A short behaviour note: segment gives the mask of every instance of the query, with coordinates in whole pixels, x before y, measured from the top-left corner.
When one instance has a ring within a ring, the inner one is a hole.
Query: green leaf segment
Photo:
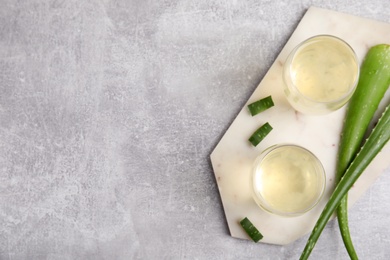
[[[390,138],[390,105],[388,106],[375,127],[362,147],[360,151],[359,150],[368,126],[374,114],[390,83],[390,45],[381,44],[373,47],[369,50],[362,65],[359,80],[358,86],[349,103],[340,143],[336,175],[338,183],[318,220],[308,240],[300,259],[307,259],[316,243],[322,231],[326,225],[334,211],[337,209],[339,224],[344,243],[351,259],[357,259],[357,255],[354,248],[350,237],[347,218],[347,193],[369,164],[380,151]]]

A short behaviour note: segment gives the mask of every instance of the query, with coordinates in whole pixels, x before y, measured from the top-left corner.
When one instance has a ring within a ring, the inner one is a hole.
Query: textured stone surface
[[[211,152],[272,63],[308,7],[312,5],[389,22],[386,0],[377,0],[361,3],[349,0],[327,1],[238,1],[234,0],[202,1],[169,0],[159,1],[84,1],[0,0],[0,259],[293,259],[297,259],[306,241],[306,237],[286,246],[256,244],[229,236],[218,191],[209,158]],[[357,249],[362,259],[388,259],[390,255],[389,243],[390,207],[389,175],[383,175],[350,211],[351,227]],[[336,222],[330,222],[313,252],[313,259],[348,259],[340,238]]]

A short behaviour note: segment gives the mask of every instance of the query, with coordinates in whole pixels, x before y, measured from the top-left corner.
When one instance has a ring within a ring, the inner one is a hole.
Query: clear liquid
[[[291,213],[302,212],[314,205],[322,192],[323,186],[323,175],[321,175],[322,167],[316,157],[307,151],[301,148],[292,146],[282,146],[272,151],[266,155],[256,169],[254,177],[254,193],[263,198],[265,206],[272,211]]]
[[[358,64],[356,62],[354,54],[351,49],[342,42],[330,37],[322,37],[317,40],[314,40],[299,48],[295,54],[290,67],[291,79],[293,83],[303,95],[314,101],[323,102],[330,102],[341,98],[349,94],[351,90],[355,85],[359,72]]]

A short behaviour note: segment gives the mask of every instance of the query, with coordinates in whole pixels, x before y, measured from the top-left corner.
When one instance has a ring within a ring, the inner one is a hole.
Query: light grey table
[[[0,259],[297,259],[306,242],[307,236],[287,246],[258,244],[230,237],[209,157],[211,152],[275,59],[308,7],[312,5],[388,22],[390,8],[386,0],[376,0],[360,3],[350,0],[324,1],[253,1],[221,0],[217,1],[151,0],[125,1],[86,1],[0,0]],[[361,259],[390,259],[390,223],[390,178],[388,174],[382,176],[349,212],[353,238]],[[324,231],[312,255],[312,259],[348,259],[341,240],[336,222],[332,220]]]

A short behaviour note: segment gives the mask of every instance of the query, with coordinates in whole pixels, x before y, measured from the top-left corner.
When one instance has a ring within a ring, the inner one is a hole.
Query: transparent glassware
[[[294,109],[302,113],[316,115],[326,114],[334,111],[340,108],[346,104],[352,95],[357,85],[360,71],[358,59],[354,51],[350,45],[343,40],[337,37],[329,35],[319,35],[310,38],[304,41],[294,48],[288,57],[283,68],[284,90],[287,99]]]
[[[251,182],[253,197],[257,204],[266,211],[281,216],[291,217],[300,215],[310,210],[319,202],[323,195],[326,184],[326,177],[324,169],[319,159],[312,153],[308,150],[300,146],[292,144],[279,144],[270,147],[263,151],[256,159],[252,169]]]

